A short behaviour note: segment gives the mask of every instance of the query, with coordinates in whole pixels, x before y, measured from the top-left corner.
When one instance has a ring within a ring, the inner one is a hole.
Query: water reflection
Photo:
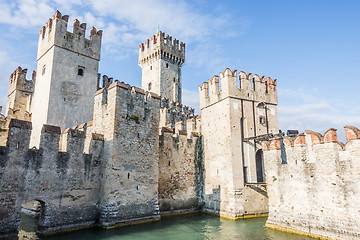
[[[244,220],[239,220],[235,221],[223,219],[215,216],[200,213],[173,217],[163,217],[161,221],[152,223],[136,225],[109,230],[94,228],[56,236],[45,237],[41,239],[48,240],[63,240],[67,239],[82,240],[131,240],[143,239],[156,240],[168,239],[181,240],[189,239],[200,240],[210,239],[233,240],[308,240],[313,239],[307,237],[290,234],[264,228],[266,218],[256,218]]]

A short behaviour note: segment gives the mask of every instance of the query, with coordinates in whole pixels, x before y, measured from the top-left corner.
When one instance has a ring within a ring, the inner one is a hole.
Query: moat
[[[40,239],[49,240],[66,240],[70,239],[75,240],[124,240],[129,239],[133,240],[140,239],[154,240],[169,239],[189,240],[194,239],[199,240],[203,239],[260,240],[309,240],[313,238],[286,233],[270,229],[264,228],[266,218],[255,218],[244,220],[239,220],[235,221],[222,219],[216,216],[200,213],[171,217],[163,217],[161,221],[118,228],[114,229],[106,230],[98,228],[93,228],[60,235],[44,237]]]

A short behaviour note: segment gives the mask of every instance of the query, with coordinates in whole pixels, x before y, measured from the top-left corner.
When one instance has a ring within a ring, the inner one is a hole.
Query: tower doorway
[[[261,149],[256,152],[256,169],[257,181],[258,183],[262,183],[264,182],[264,178],[263,163],[263,153]]]

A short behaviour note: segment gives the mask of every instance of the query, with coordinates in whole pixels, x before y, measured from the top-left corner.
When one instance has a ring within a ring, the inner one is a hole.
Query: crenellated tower
[[[204,163],[206,169],[204,186],[205,190],[204,201],[206,210],[216,212],[231,218],[237,218],[255,214],[267,213],[267,199],[266,194],[258,194],[264,192],[263,187],[265,181],[261,145],[257,138],[272,136],[279,133],[277,114],[277,102],[276,79],[261,77],[243,72],[232,71],[228,69],[199,86],[201,117],[201,134],[203,135],[205,156]],[[257,191],[252,188],[256,187]]]
[[[23,69],[19,66],[10,76],[9,80],[8,97],[5,114],[7,115],[7,118],[14,118],[22,120],[31,121],[30,111],[30,107],[33,94],[34,90],[34,86],[36,77],[36,73],[37,72],[33,71],[31,80],[26,80],[27,69]]]
[[[39,142],[39,138],[42,126],[44,124],[60,126],[62,130],[69,127],[92,120],[93,100],[93,96],[97,90],[98,84],[98,65],[100,58],[102,31],[98,31],[92,26],[89,37],[85,39],[86,23],[81,23],[75,19],[72,33],[67,31],[68,19],[67,15],[63,16],[58,10],[55,14],[40,31],[39,38],[37,60],[37,81],[36,81],[32,107],[31,111],[33,126],[32,140],[31,144],[36,147]]]
[[[150,41],[148,38],[145,43],[139,44],[139,64],[142,69],[142,89],[153,92],[172,101],[181,103],[181,68],[185,61],[185,43],[181,42],[179,45],[179,40],[173,39],[171,36],[167,35],[160,31],[157,35],[152,36]]]

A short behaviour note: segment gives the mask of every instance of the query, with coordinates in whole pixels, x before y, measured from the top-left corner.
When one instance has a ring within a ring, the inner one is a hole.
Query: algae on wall
[[[204,184],[204,160],[203,141],[203,136],[199,136],[196,142],[195,151],[195,157],[197,185],[197,194],[199,203],[199,207],[202,208],[203,204]]]

